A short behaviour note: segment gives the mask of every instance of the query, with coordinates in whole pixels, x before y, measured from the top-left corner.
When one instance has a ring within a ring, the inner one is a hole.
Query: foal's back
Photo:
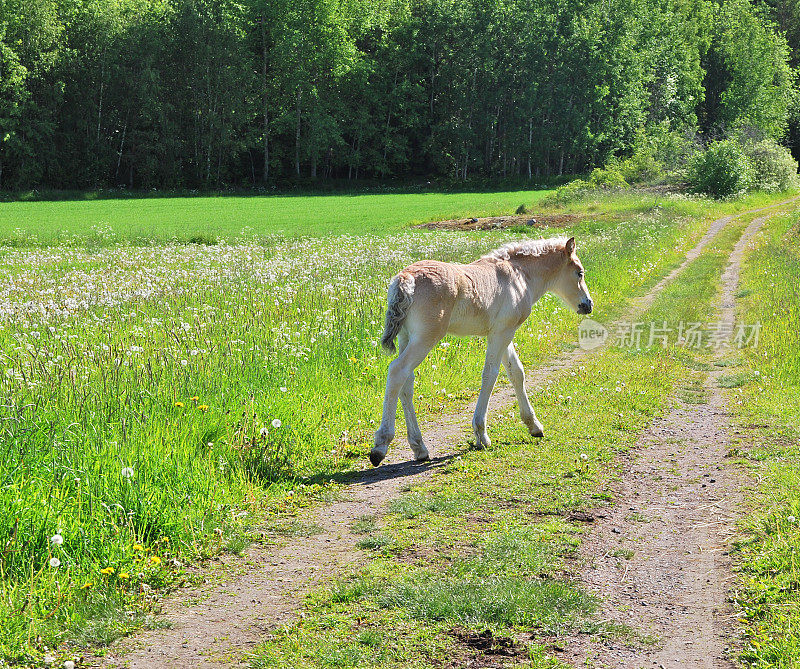
[[[414,278],[414,301],[408,314],[409,324],[412,328],[416,325],[427,329],[440,338],[447,332],[463,336],[485,336],[500,322],[507,321],[509,309],[514,306],[524,286],[509,262],[493,258],[483,258],[468,264],[459,264],[428,260],[419,261],[402,270],[397,276]],[[512,314],[511,320],[516,322],[518,318]]]

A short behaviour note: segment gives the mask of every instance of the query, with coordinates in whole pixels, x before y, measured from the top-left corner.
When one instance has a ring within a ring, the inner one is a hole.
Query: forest
[[[0,190],[120,188],[142,189],[246,187],[327,180],[520,178],[533,180],[581,172],[645,150],[678,161],[689,147],[736,135],[780,141],[799,155],[800,135],[796,73],[800,35],[799,0],[277,0],[0,0]]]

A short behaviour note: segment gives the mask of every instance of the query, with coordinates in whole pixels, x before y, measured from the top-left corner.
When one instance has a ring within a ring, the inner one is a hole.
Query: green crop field
[[[387,281],[398,269],[422,257],[468,262],[511,238],[575,234],[600,322],[609,321],[681,260],[704,231],[707,218],[777,200],[763,195],[725,203],[674,196],[629,195],[581,200],[569,210],[579,214],[568,228],[447,232],[404,229],[408,223],[449,216],[511,213],[520,204],[532,205],[543,193],[514,192],[494,194],[169,199],[0,204],[0,237],[10,243],[0,250],[0,393],[0,630],[0,657],[33,665],[55,647],[96,647],[152,622],[154,599],[148,594],[186,581],[186,566],[225,551],[238,553],[265,519],[288,517],[330,495],[341,475],[364,462],[379,415],[388,358],[379,352]],[[417,410],[426,418],[465,404],[480,384],[482,341],[447,338],[418,369]],[[516,338],[523,361],[532,366],[574,345],[578,317],[553,297],[544,297]],[[642,423],[665,398],[659,377],[640,373],[637,359],[605,359],[604,373],[625,376],[627,391],[597,415]],[[563,411],[562,395],[550,393],[538,398],[543,412]],[[679,374],[673,362],[653,357],[666,385]],[[225,244],[184,242],[198,233],[228,238]],[[707,300],[722,259],[715,257],[702,300]],[[682,296],[680,308],[703,308]]]
[[[398,231],[409,224],[469,216],[489,216],[513,213],[520,204],[530,207],[549,192],[521,190],[491,193],[447,193],[343,195],[180,197],[20,202],[0,203],[0,243],[31,244],[67,243],[94,239],[104,241],[166,241],[209,240],[274,235],[286,237],[340,234],[381,234]]]

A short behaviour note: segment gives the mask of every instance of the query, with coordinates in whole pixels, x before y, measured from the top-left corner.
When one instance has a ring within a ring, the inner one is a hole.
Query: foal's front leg
[[[525,377],[524,370],[518,356],[513,342],[511,342],[504,353],[503,358],[503,364],[514,388],[517,397],[520,410],[520,415],[523,422],[528,428],[531,435],[535,437],[543,437],[543,426],[537,419],[526,392],[525,385]]]
[[[489,447],[491,443],[486,428],[486,421],[489,399],[498,376],[501,360],[513,336],[513,332],[509,333],[504,333],[497,335],[490,335],[487,339],[487,351],[482,374],[482,383],[473,418],[473,427],[477,447]]]

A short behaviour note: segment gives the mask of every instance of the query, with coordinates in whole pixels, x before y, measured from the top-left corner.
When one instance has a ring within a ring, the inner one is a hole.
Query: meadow
[[[200,216],[200,198],[177,203],[170,214],[167,200],[3,204],[0,209],[7,246],[0,247],[0,388],[0,620],[0,656],[23,663],[37,663],[47,651],[65,642],[80,647],[102,644],[149,622],[158,591],[189,579],[186,566],[221,551],[238,552],[265,520],[320,501],[336,487],[340,474],[362,465],[379,415],[387,359],[378,349],[388,280],[399,268],[424,257],[467,262],[508,240],[525,235],[575,234],[600,322],[610,319],[675,265],[703,232],[705,218],[767,202],[766,195],[724,203],[673,196],[634,195],[576,203],[575,210],[585,214],[568,228],[448,233],[403,229],[410,223],[432,217],[511,212],[521,203],[531,206],[542,194],[505,194],[446,197],[424,211],[394,195],[367,196],[362,208],[345,197],[315,198],[309,216],[276,198],[236,217],[232,199],[222,198]],[[426,417],[465,403],[479,385],[482,343],[449,337],[422,363],[417,381],[419,412]],[[524,363],[534,365],[575,344],[576,316],[553,297],[545,297],[517,338]],[[24,235],[8,227],[19,221],[5,210],[25,204],[28,214]],[[218,235],[217,243],[182,243],[200,232]],[[95,224],[80,213],[95,205],[107,212]],[[657,378],[649,384],[646,404],[662,394]],[[273,218],[258,228],[254,223],[272,205]],[[57,219],[53,207],[64,204],[68,217]],[[225,209],[215,229],[205,223]]]
[[[547,195],[548,191],[515,190],[502,192],[446,193],[441,192],[331,195],[152,197],[105,199],[95,199],[90,195],[83,199],[60,201],[17,201],[0,204],[0,245],[46,245],[58,243],[85,244],[94,240],[99,243],[130,242],[142,244],[196,241],[201,243],[255,236],[261,238],[271,235],[281,237],[314,236],[337,234],[382,234],[399,231],[410,224],[472,216],[490,216],[512,213],[521,203],[530,206]]]

